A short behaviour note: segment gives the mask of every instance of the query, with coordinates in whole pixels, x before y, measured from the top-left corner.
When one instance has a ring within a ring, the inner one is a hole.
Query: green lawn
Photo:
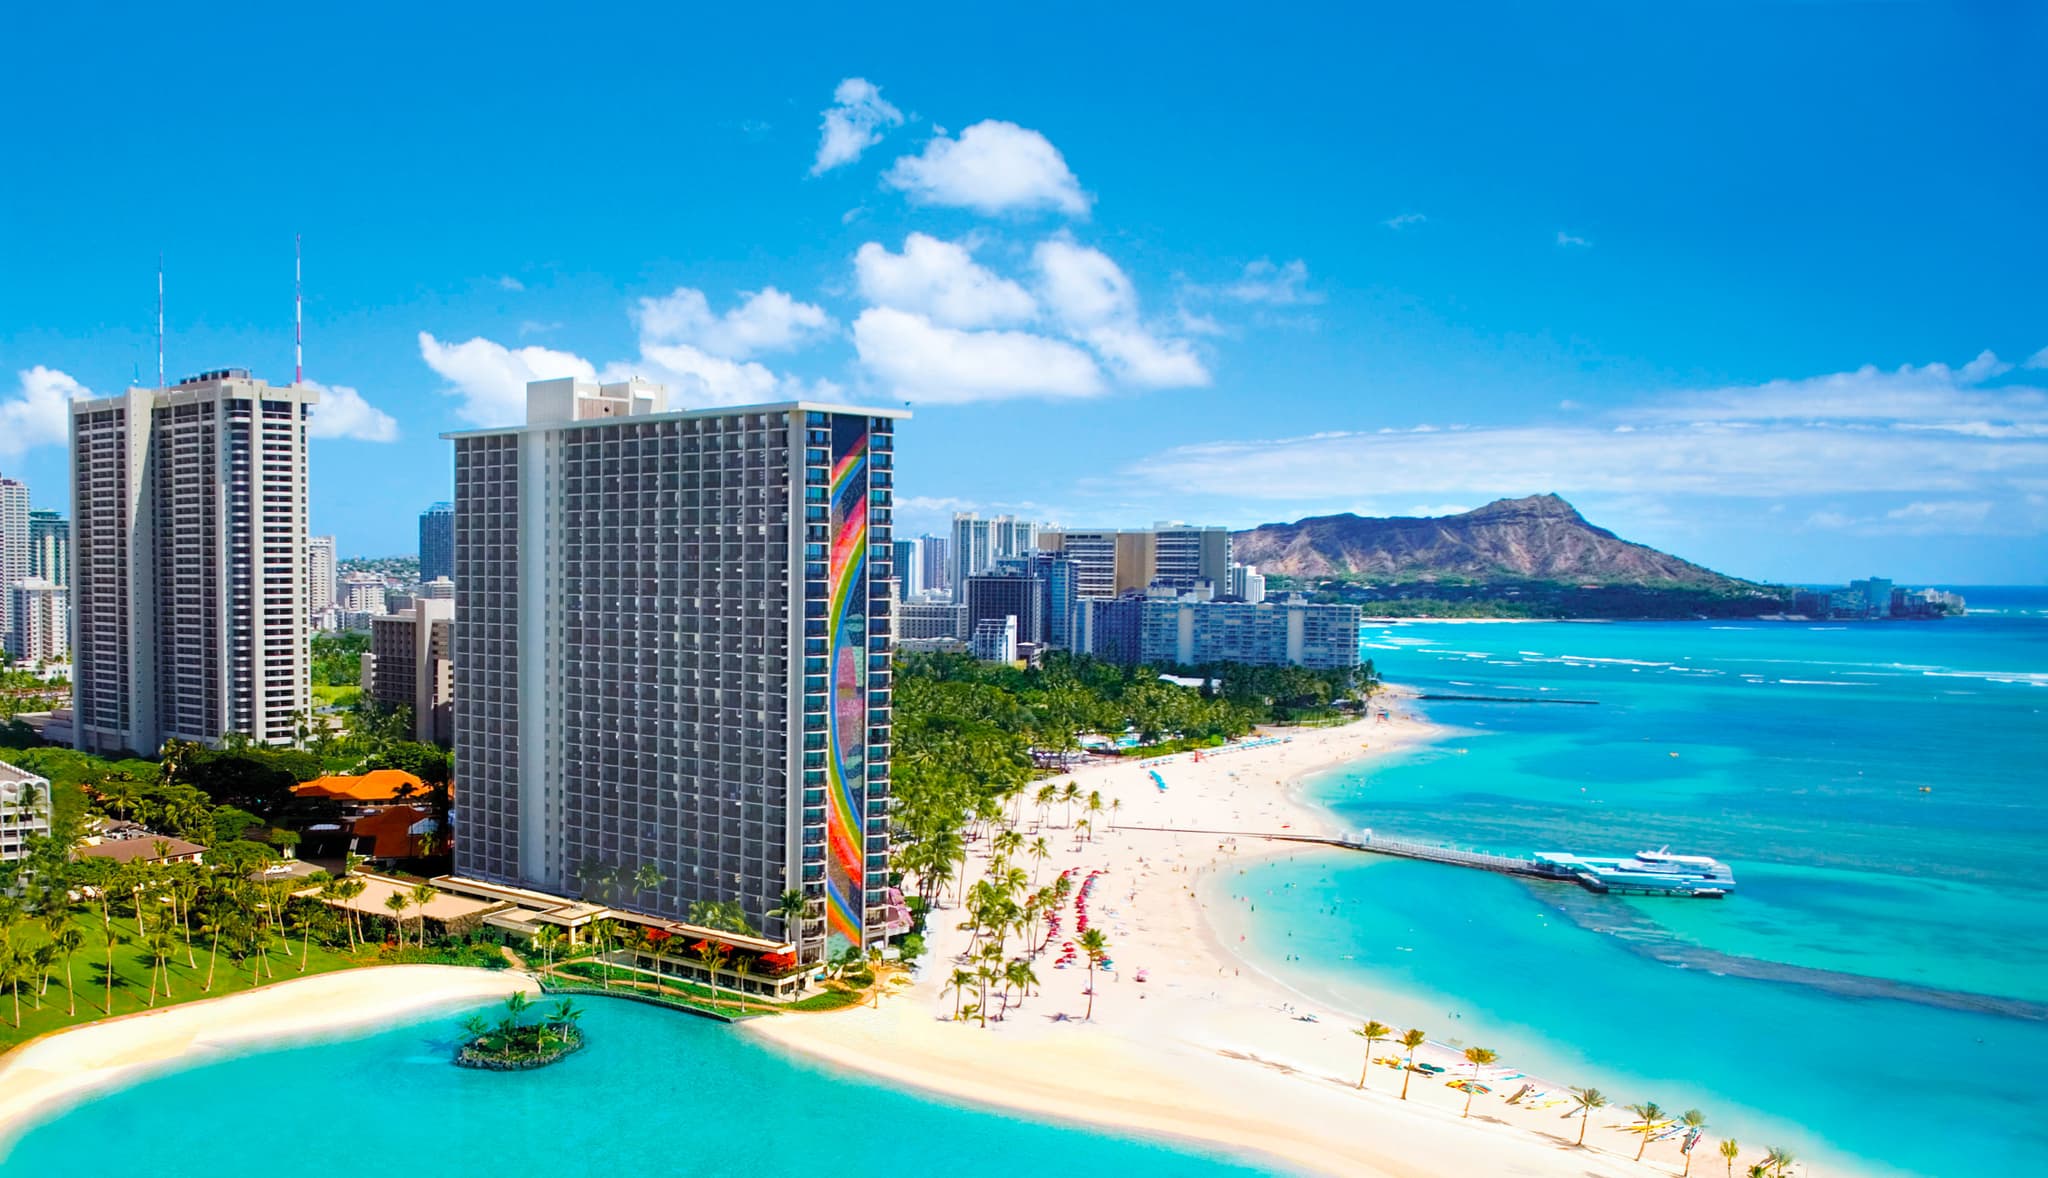
[[[345,707],[351,704],[361,693],[360,685],[334,685],[316,684],[310,689],[316,701],[319,705]]]
[[[37,998],[38,983],[31,965],[20,982],[18,1020],[14,985],[0,989],[0,1051],[44,1033],[108,1017],[105,943],[97,911],[76,922],[86,941],[71,961],[76,991],[76,1015],[69,1014],[63,959],[54,962],[46,992]],[[213,967],[212,989],[204,991],[209,965],[208,945],[204,937],[194,935],[190,966],[181,934],[178,953],[170,968],[170,997],[158,990],[156,1007],[227,995],[255,987],[250,962],[235,963],[223,952]],[[151,962],[137,944],[120,942],[120,936],[134,934],[133,920],[116,915],[111,1014],[122,1015],[149,1009]],[[365,950],[354,957],[322,947],[316,939],[304,968],[304,976],[377,963],[375,950]],[[281,943],[272,947],[270,963],[275,979],[266,970],[260,983],[301,977],[301,944],[295,937],[287,950]],[[16,948],[29,953],[47,940],[38,926],[22,925],[14,932]]]

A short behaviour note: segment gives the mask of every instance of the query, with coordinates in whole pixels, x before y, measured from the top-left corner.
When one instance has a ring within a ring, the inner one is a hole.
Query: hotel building
[[[660,385],[563,379],[529,384],[526,425],[453,434],[456,459],[454,726],[462,828],[455,857],[458,876],[602,901],[658,917],[687,921],[696,902],[737,901],[754,927],[780,932],[813,962],[833,943],[867,944],[905,926],[885,887],[889,775],[893,433],[904,412],[806,403],[670,412]],[[772,909],[792,889],[812,903],[801,928],[789,928]]]
[[[85,751],[154,753],[169,737],[216,744],[227,733],[243,733],[262,743],[287,743],[295,734],[294,715],[310,711],[307,579],[307,421],[318,394],[304,385],[273,387],[238,368],[205,373],[164,389],[130,389],[126,394],[74,401],[71,408],[75,744]]]
[[[1229,529],[1161,523],[1149,529],[1097,530],[1046,529],[1036,536],[1036,546],[1041,552],[1058,553],[1073,562],[1076,599],[1109,598],[1127,592],[1144,592],[1156,585],[1189,590],[1206,581],[1220,593],[1228,584],[1232,550]]]

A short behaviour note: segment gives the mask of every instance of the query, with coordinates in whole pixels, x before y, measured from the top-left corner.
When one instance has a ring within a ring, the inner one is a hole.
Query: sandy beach
[[[873,1009],[747,1023],[748,1032],[838,1064],[956,1097],[1086,1123],[1258,1153],[1286,1167],[1320,1173],[1394,1176],[1507,1174],[1564,1178],[1680,1173],[1685,1163],[1675,1138],[1651,1143],[1641,1164],[1633,1160],[1641,1137],[1622,1128],[1630,1114],[1612,1107],[1593,1114],[1584,1151],[1573,1146],[1580,1126],[1563,1102],[1529,1110],[1504,1103],[1523,1080],[1498,1083],[1462,1117],[1465,1094],[1417,1074],[1405,1103],[1397,1098],[1404,1072],[1376,1064],[1359,1092],[1364,1043],[1350,1032],[1374,1012],[1322,1008],[1235,958],[1197,898],[1203,873],[1232,870],[1253,857],[1302,852],[1300,844],[1136,829],[1141,827],[1336,834],[1331,817],[1299,796],[1302,778],[1339,762],[1374,758],[1440,734],[1395,699],[1393,720],[1283,734],[1286,742],[1152,766],[1124,763],[1093,766],[1054,779],[1121,800],[1116,829],[1079,842],[1056,806],[1043,833],[1055,850],[1039,877],[1098,872],[1090,915],[1111,941],[1115,972],[1098,975],[1093,1020],[1082,1023],[1088,979],[1085,967],[1053,968],[1061,940],[1073,937],[1073,904],[1065,910],[1065,932],[1034,965],[1043,989],[987,1028],[952,1022],[956,998],[944,985],[969,937],[950,892],[930,925],[931,952],[914,983]],[[1695,1172],[1719,1174],[1724,1165],[1710,1137],[1695,1147]],[[1470,1072],[1457,1052],[1431,1044],[1416,1059]],[[1571,1078],[1537,1085],[1561,1099]],[[1025,807],[1025,836],[1034,838],[1035,808]],[[1399,1056],[1398,1044],[1381,1042],[1375,1056]],[[972,870],[986,864],[987,846],[977,845]],[[1169,787],[1155,788],[1148,769],[1157,768]]]
[[[47,1118],[57,1107],[98,1089],[130,1082],[141,1073],[168,1065],[189,1066],[253,1042],[312,1036],[396,1021],[442,1008],[452,1009],[500,998],[517,990],[538,991],[533,982],[521,973],[435,965],[395,965],[341,971],[286,981],[218,999],[188,1003],[77,1027],[40,1038],[11,1051],[0,1064],[0,1149],[36,1120]]]

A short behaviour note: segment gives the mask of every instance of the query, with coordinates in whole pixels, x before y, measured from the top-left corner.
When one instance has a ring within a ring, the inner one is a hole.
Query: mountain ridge
[[[1562,583],[1643,586],[1669,585],[1737,592],[1760,587],[1619,536],[1586,520],[1570,503],[1552,492],[1494,501],[1467,512],[1438,517],[1370,517],[1347,513],[1306,517],[1291,523],[1270,523],[1233,533],[1235,559],[1267,573],[1299,578],[1360,577],[1400,580],[1460,579],[1553,581]]]

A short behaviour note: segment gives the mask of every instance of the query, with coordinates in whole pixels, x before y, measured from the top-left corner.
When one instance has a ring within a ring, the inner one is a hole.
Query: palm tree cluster
[[[537,1021],[526,1022],[526,1012],[533,1006],[527,994],[523,990],[508,996],[501,1016],[494,1022],[479,1014],[465,1019],[461,1025],[467,1038],[458,1052],[458,1062],[496,1066],[548,1062],[580,1047],[584,1039],[577,1024],[583,1014],[567,997],[545,1011]]]

